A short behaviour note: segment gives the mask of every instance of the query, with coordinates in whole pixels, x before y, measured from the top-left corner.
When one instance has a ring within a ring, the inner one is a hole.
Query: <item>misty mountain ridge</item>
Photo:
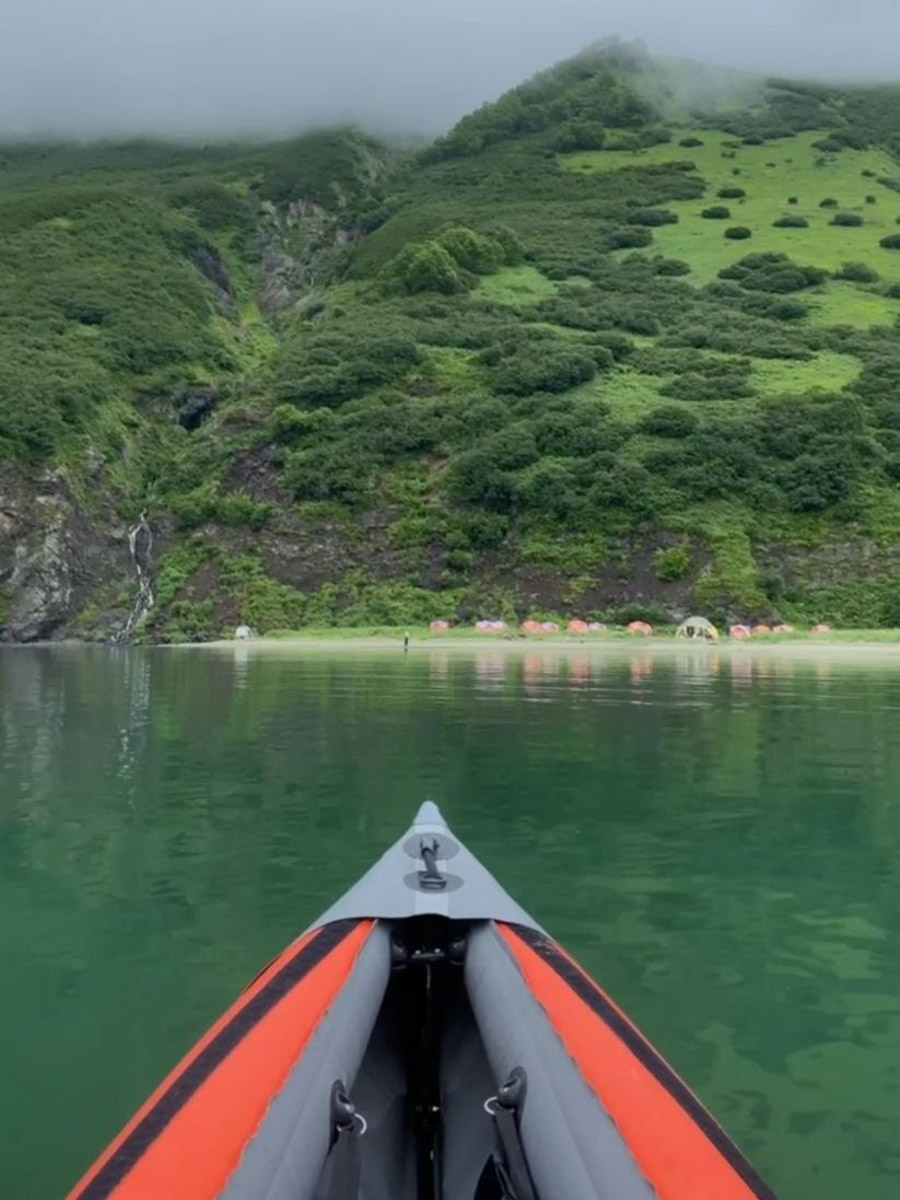
[[[245,621],[258,629],[534,616],[675,619],[697,608],[719,619],[900,623],[900,89],[772,80],[650,57],[639,44],[603,43],[555,66],[475,111],[427,148],[411,152],[355,130],[321,130],[280,142],[6,145],[0,151],[0,626],[11,641],[66,635],[180,640],[216,636]]]

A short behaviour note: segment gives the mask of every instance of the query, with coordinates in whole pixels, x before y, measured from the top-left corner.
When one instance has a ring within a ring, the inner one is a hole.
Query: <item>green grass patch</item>
[[[522,265],[502,268],[494,274],[482,277],[474,294],[479,297],[496,302],[514,305],[535,303],[558,292],[560,285],[549,279],[533,266]]]
[[[861,175],[864,168],[881,176],[891,174],[896,167],[888,153],[879,149],[851,150],[825,155],[813,145],[824,133],[812,131],[758,145],[739,146],[732,158],[724,158],[722,144],[729,136],[709,130],[679,130],[679,136],[695,134],[705,145],[688,149],[669,144],[629,152],[592,151],[560,156],[563,168],[580,173],[607,172],[680,160],[693,161],[707,186],[706,199],[715,198],[720,189],[737,186],[746,191],[746,199],[729,201],[733,222],[752,229],[752,252],[787,252],[795,260],[835,271],[846,261],[864,261],[874,266],[887,281],[900,280],[900,260],[891,263],[890,255],[878,246],[881,238],[896,229],[895,219],[900,213],[900,197]],[[667,256],[689,262],[696,282],[709,283],[721,269],[748,253],[747,243],[727,242],[717,224],[702,219],[703,201],[682,201],[667,205],[679,215],[679,223],[654,229],[654,248]],[[866,222],[861,230],[829,225],[833,212],[819,207],[822,198],[837,197],[842,211],[860,213]],[[806,217],[809,228],[774,228],[772,222],[789,215]],[[874,191],[879,195],[877,205],[866,205],[865,196]],[[798,197],[796,206],[787,204],[790,196]]]
[[[810,309],[810,318],[815,324],[827,326],[846,325],[859,328],[867,328],[874,325],[893,325],[900,317],[900,301],[881,294],[877,291],[840,281],[830,281],[826,286],[807,296]]]
[[[648,412],[660,406],[664,401],[659,392],[659,387],[663,380],[660,376],[648,374],[625,366],[604,377],[600,377],[578,389],[576,394],[599,397],[608,404],[615,418],[630,422],[635,421]]]
[[[813,361],[798,361],[767,359],[755,359],[753,365],[752,382],[756,391],[761,395],[799,394],[818,390],[830,392],[840,391],[853,381],[859,373],[861,365],[854,356],[831,352],[820,352]]]

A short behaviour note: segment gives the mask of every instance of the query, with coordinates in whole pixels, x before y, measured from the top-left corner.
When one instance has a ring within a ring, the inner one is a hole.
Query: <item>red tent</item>
[[[583,619],[574,619],[569,622],[568,627],[569,632],[582,634],[589,632],[589,626]]]
[[[652,636],[654,632],[653,626],[646,622],[642,621],[632,621],[627,627],[627,632],[644,636]]]
[[[542,632],[541,624],[535,620],[527,620],[521,624],[521,630],[526,633],[533,634]]]
[[[751,629],[745,625],[738,624],[730,627],[729,634],[732,638],[739,640],[745,640],[751,637]]]

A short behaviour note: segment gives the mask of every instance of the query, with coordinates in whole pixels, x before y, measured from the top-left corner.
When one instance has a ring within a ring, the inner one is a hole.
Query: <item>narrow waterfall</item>
[[[136,627],[152,609],[155,601],[152,584],[152,559],[153,533],[146,516],[146,512],[142,512],[139,521],[129,532],[128,536],[130,553],[135,569],[138,585],[138,590],[125,626],[116,640],[122,642],[127,641]]]

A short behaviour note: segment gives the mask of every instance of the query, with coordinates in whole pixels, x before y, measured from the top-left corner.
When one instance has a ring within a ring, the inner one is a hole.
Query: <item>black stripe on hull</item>
[[[757,1200],[778,1200],[777,1196],[718,1123],[672,1068],[643,1036],[611,1003],[594,982],[545,935],[531,928],[512,924],[508,926],[520,940],[541,957],[584,1003],[611,1029],[689,1116],[715,1146],[745,1183],[752,1189]]]
[[[336,922],[320,929],[228,1023],[172,1083],[99,1171],[76,1196],[74,1200],[106,1200],[211,1074],[239,1044],[304,977],[347,937],[359,923],[356,919]]]

